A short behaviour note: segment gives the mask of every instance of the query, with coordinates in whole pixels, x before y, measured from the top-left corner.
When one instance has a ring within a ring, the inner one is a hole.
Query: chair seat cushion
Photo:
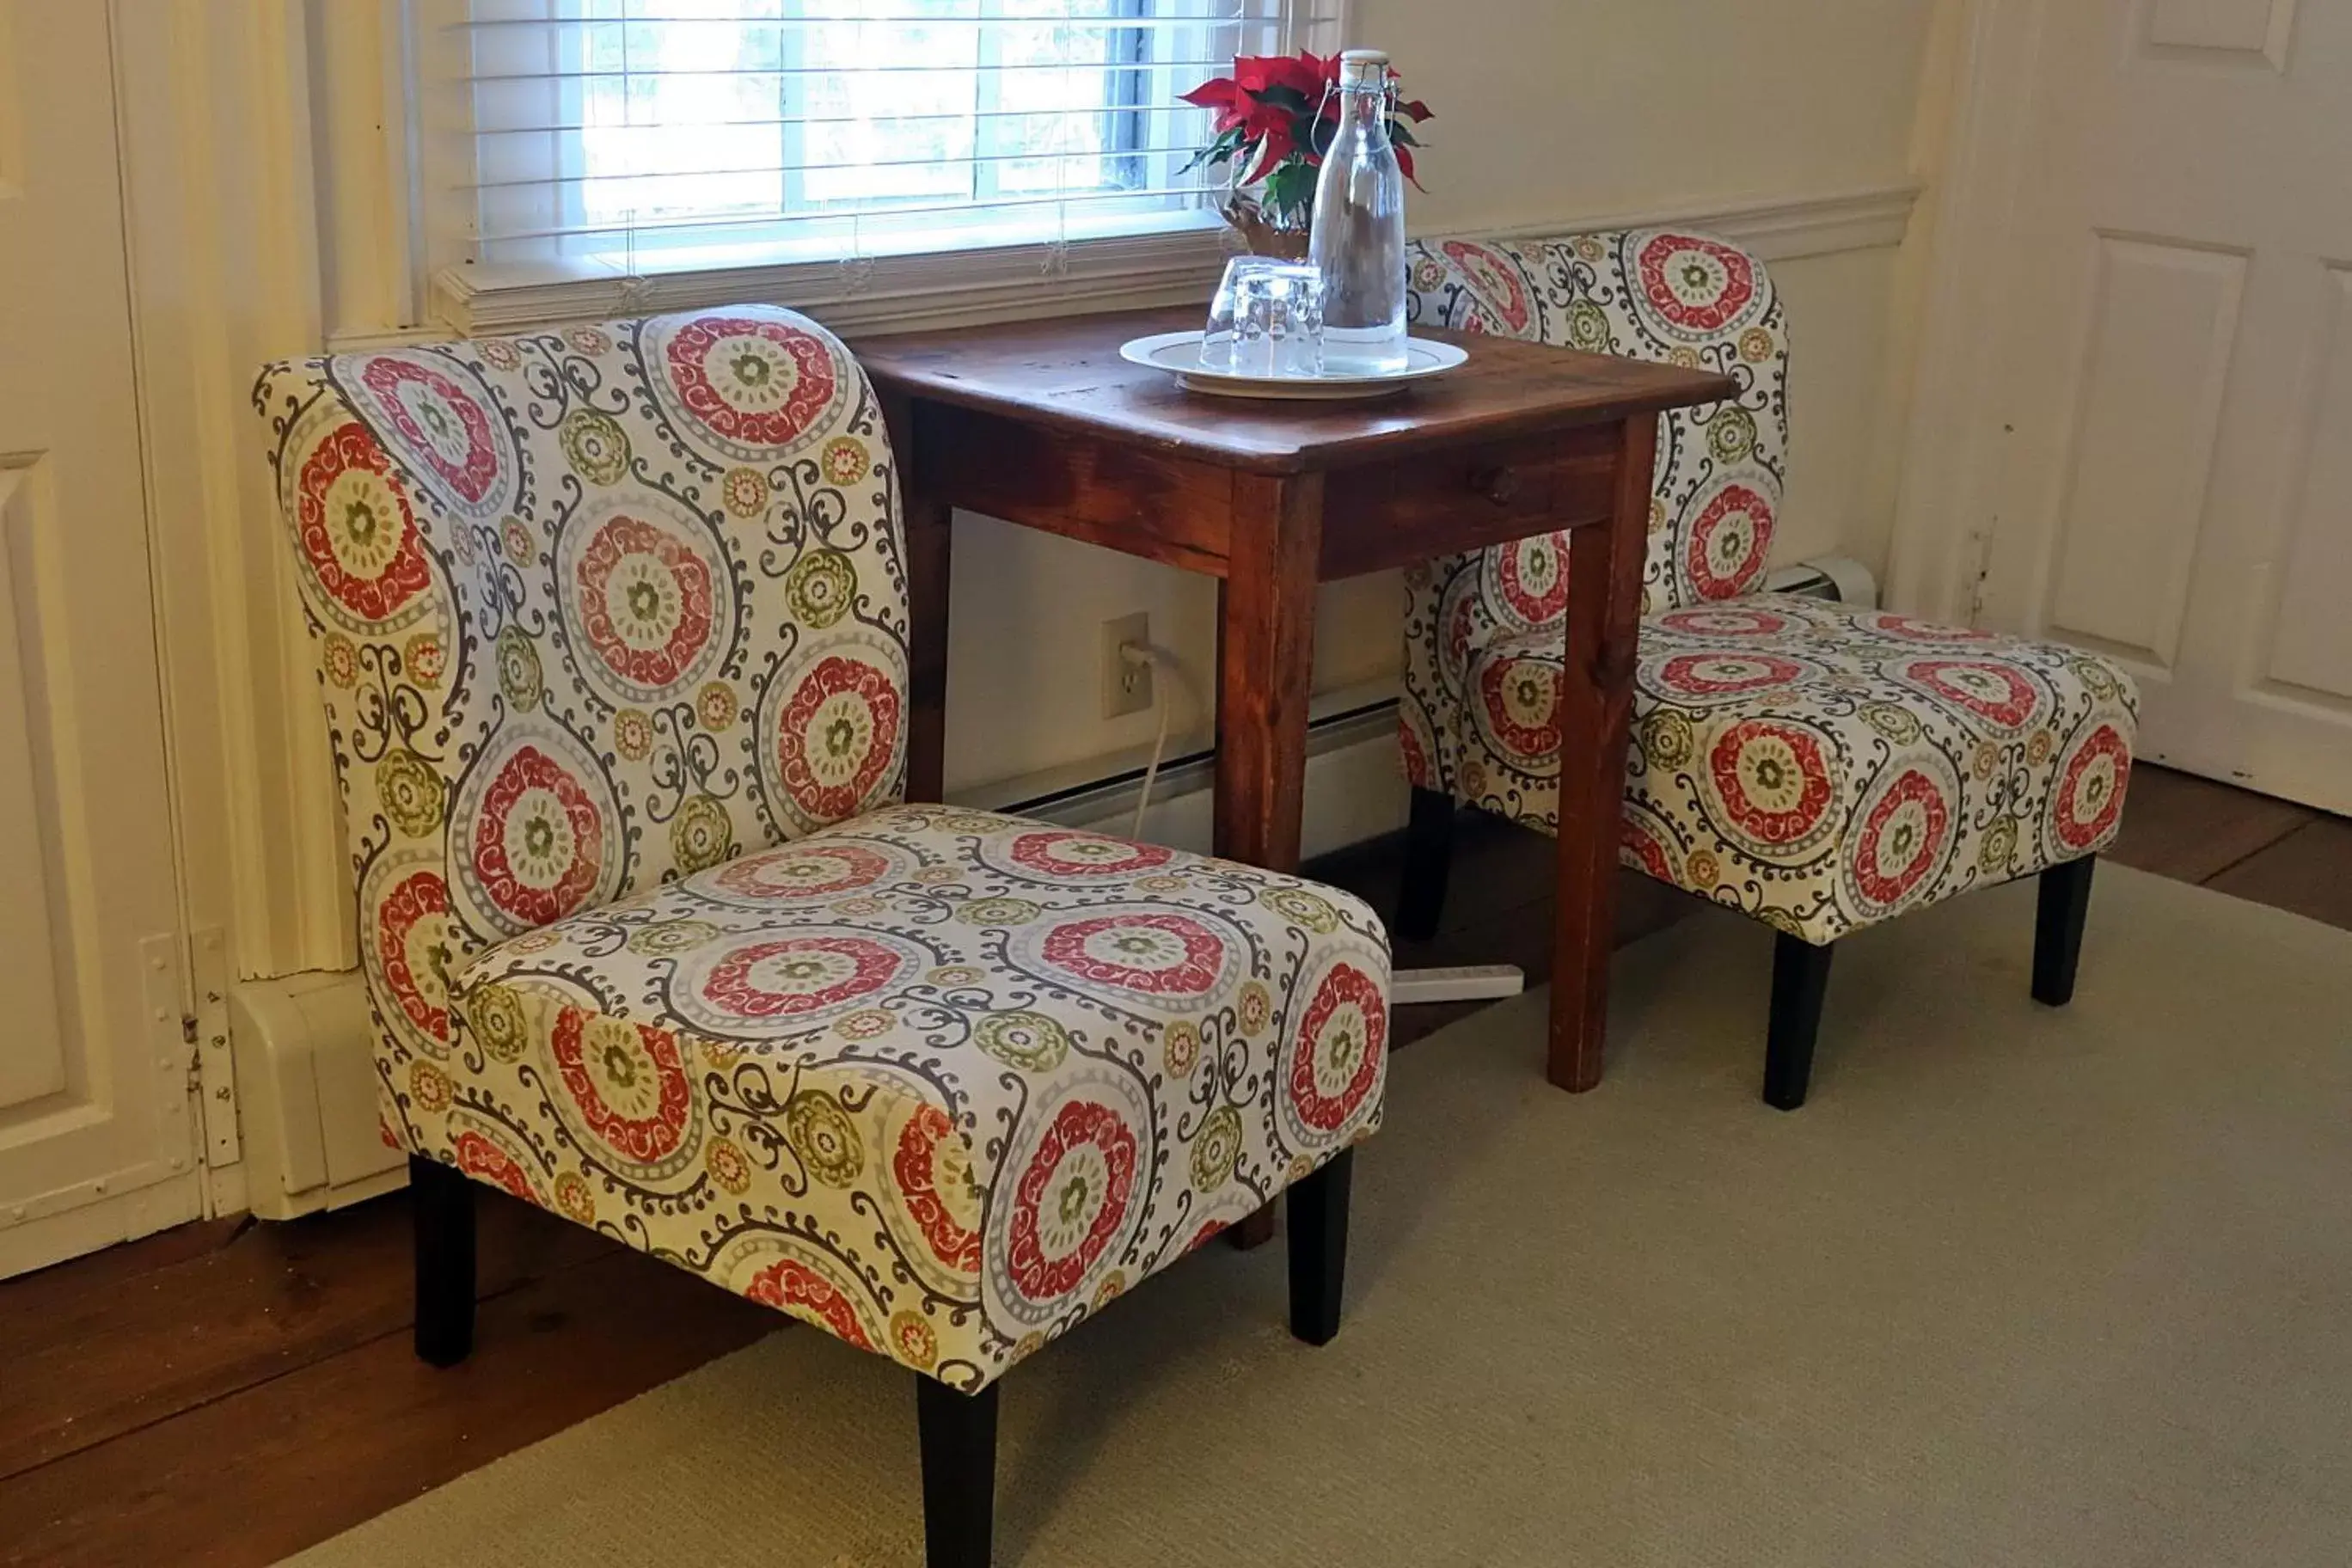
[[[453,1053],[397,1086],[446,1131],[443,1153],[469,1172],[922,1372],[975,1388],[1370,1132],[1380,1121],[1386,1065],[1387,940],[1365,904],[1292,877],[992,814],[895,807],[516,938],[484,952],[453,979],[463,1027]]]
[[[1622,857],[1626,864],[1818,943],[1975,887],[2014,878],[2104,849],[2117,831],[2136,733],[2136,694],[2129,678],[2108,660],[2080,651],[1793,595],[1759,595],[1651,616],[1642,625]],[[1472,658],[1461,794],[1470,803],[1549,828],[1557,826],[1561,630],[1504,637]]]

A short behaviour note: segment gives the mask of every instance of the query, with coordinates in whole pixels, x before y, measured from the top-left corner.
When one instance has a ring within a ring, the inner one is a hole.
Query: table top
[[[1389,397],[1368,402],[1317,403],[1234,399],[1184,391],[1169,373],[1129,363],[1118,357],[1121,344],[1139,336],[1198,327],[1206,305],[861,338],[854,346],[858,360],[883,390],[1255,471],[1290,473],[1341,468],[1472,441],[1526,435],[1716,401],[1737,395],[1728,376],[1508,339],[1416,330],[1415,335],[1459,343],[1470,353],[1467,364]]]

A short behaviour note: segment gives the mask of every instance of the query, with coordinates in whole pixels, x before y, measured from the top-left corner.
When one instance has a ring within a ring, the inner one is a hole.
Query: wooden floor
[[[482,1195],[481,1306],[477,1354],[460,1369],[438,1373],[415,1363],[408,1348],[408,1234],[404,1194],[289,1225],[226,1221],[193,1225],[0,1285],[0,1563],[53,1564],[266,1564],[773,1331],[775,1314],[487,1191]],[[2352,823],[2149,767],[2135,777],[2126,835],[2113,859],[2352,928]],[[1548,968],[1549,846],[1516,829],[1465,822],[1445,930],[1433,942],[1399,952],[1401,964],[1517,962],[1539,983]],[[1313,869],[1390,909],[1399,864],[1396,845],[1351,851]],[[1622,923],[1625,941],[1674,919],[1680,898],[1628,876]],[[1396,1019],[1400,1046],[1476,1008],[1475,1005],[1408,1009]]]

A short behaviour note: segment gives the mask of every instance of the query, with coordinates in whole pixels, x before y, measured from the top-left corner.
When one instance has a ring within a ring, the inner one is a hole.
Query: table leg
[[[1228,858],[1282,871],[1296,870],[1300,858],[1306,738],[1312,675],[1313,624],[1324,486],[1320,474],[1287,478],[1236,474],[1227,577],[1220,581],[1214,852]],[[1276,1234],[1272,1202],[1227,1231],[1234,1245],[1245,1248],[1264,1244]]]
[[[922,804],[943,800],[945,700],[947,681],[952,508],[923,485],[918,446],[920,405],[899,395],[885,396],[884,415],[890,432],[901,491],[909,612],[907,799]]]
[[[1570,541],[1567,650],[1559,711],[1561,758],[1555,945],[1551,1001],[1549,1077],[1559,1087],[1577,1093],[1592,1089],[1601,1079],[1625,768],[1656,442],[1656,417],[1643,415],[1624,422],[1612,519],[1576,530]]]

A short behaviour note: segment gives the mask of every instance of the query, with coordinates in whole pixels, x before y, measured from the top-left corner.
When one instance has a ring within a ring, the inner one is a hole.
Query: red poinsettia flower
[[[1186,166],[1225,163],[1237,170],[1236,185],[1265,186],[1263,205],[1292,221],[1302,221],[1313,194],[1314,177],[1336,128],[1339,108],[1340,56],[1321,57],[1304,51],[1294,57],[1242,57],[1235,59],[1232,76],[1215,79],[1181,96],[1184,101],[1213,110],[1213,142]],[[1402,174],[1417,183],[1413,149],[1421,145],[1410,128],[1433,117],[1426,103],[1416,100],[1397,104],[1389,126]]]

